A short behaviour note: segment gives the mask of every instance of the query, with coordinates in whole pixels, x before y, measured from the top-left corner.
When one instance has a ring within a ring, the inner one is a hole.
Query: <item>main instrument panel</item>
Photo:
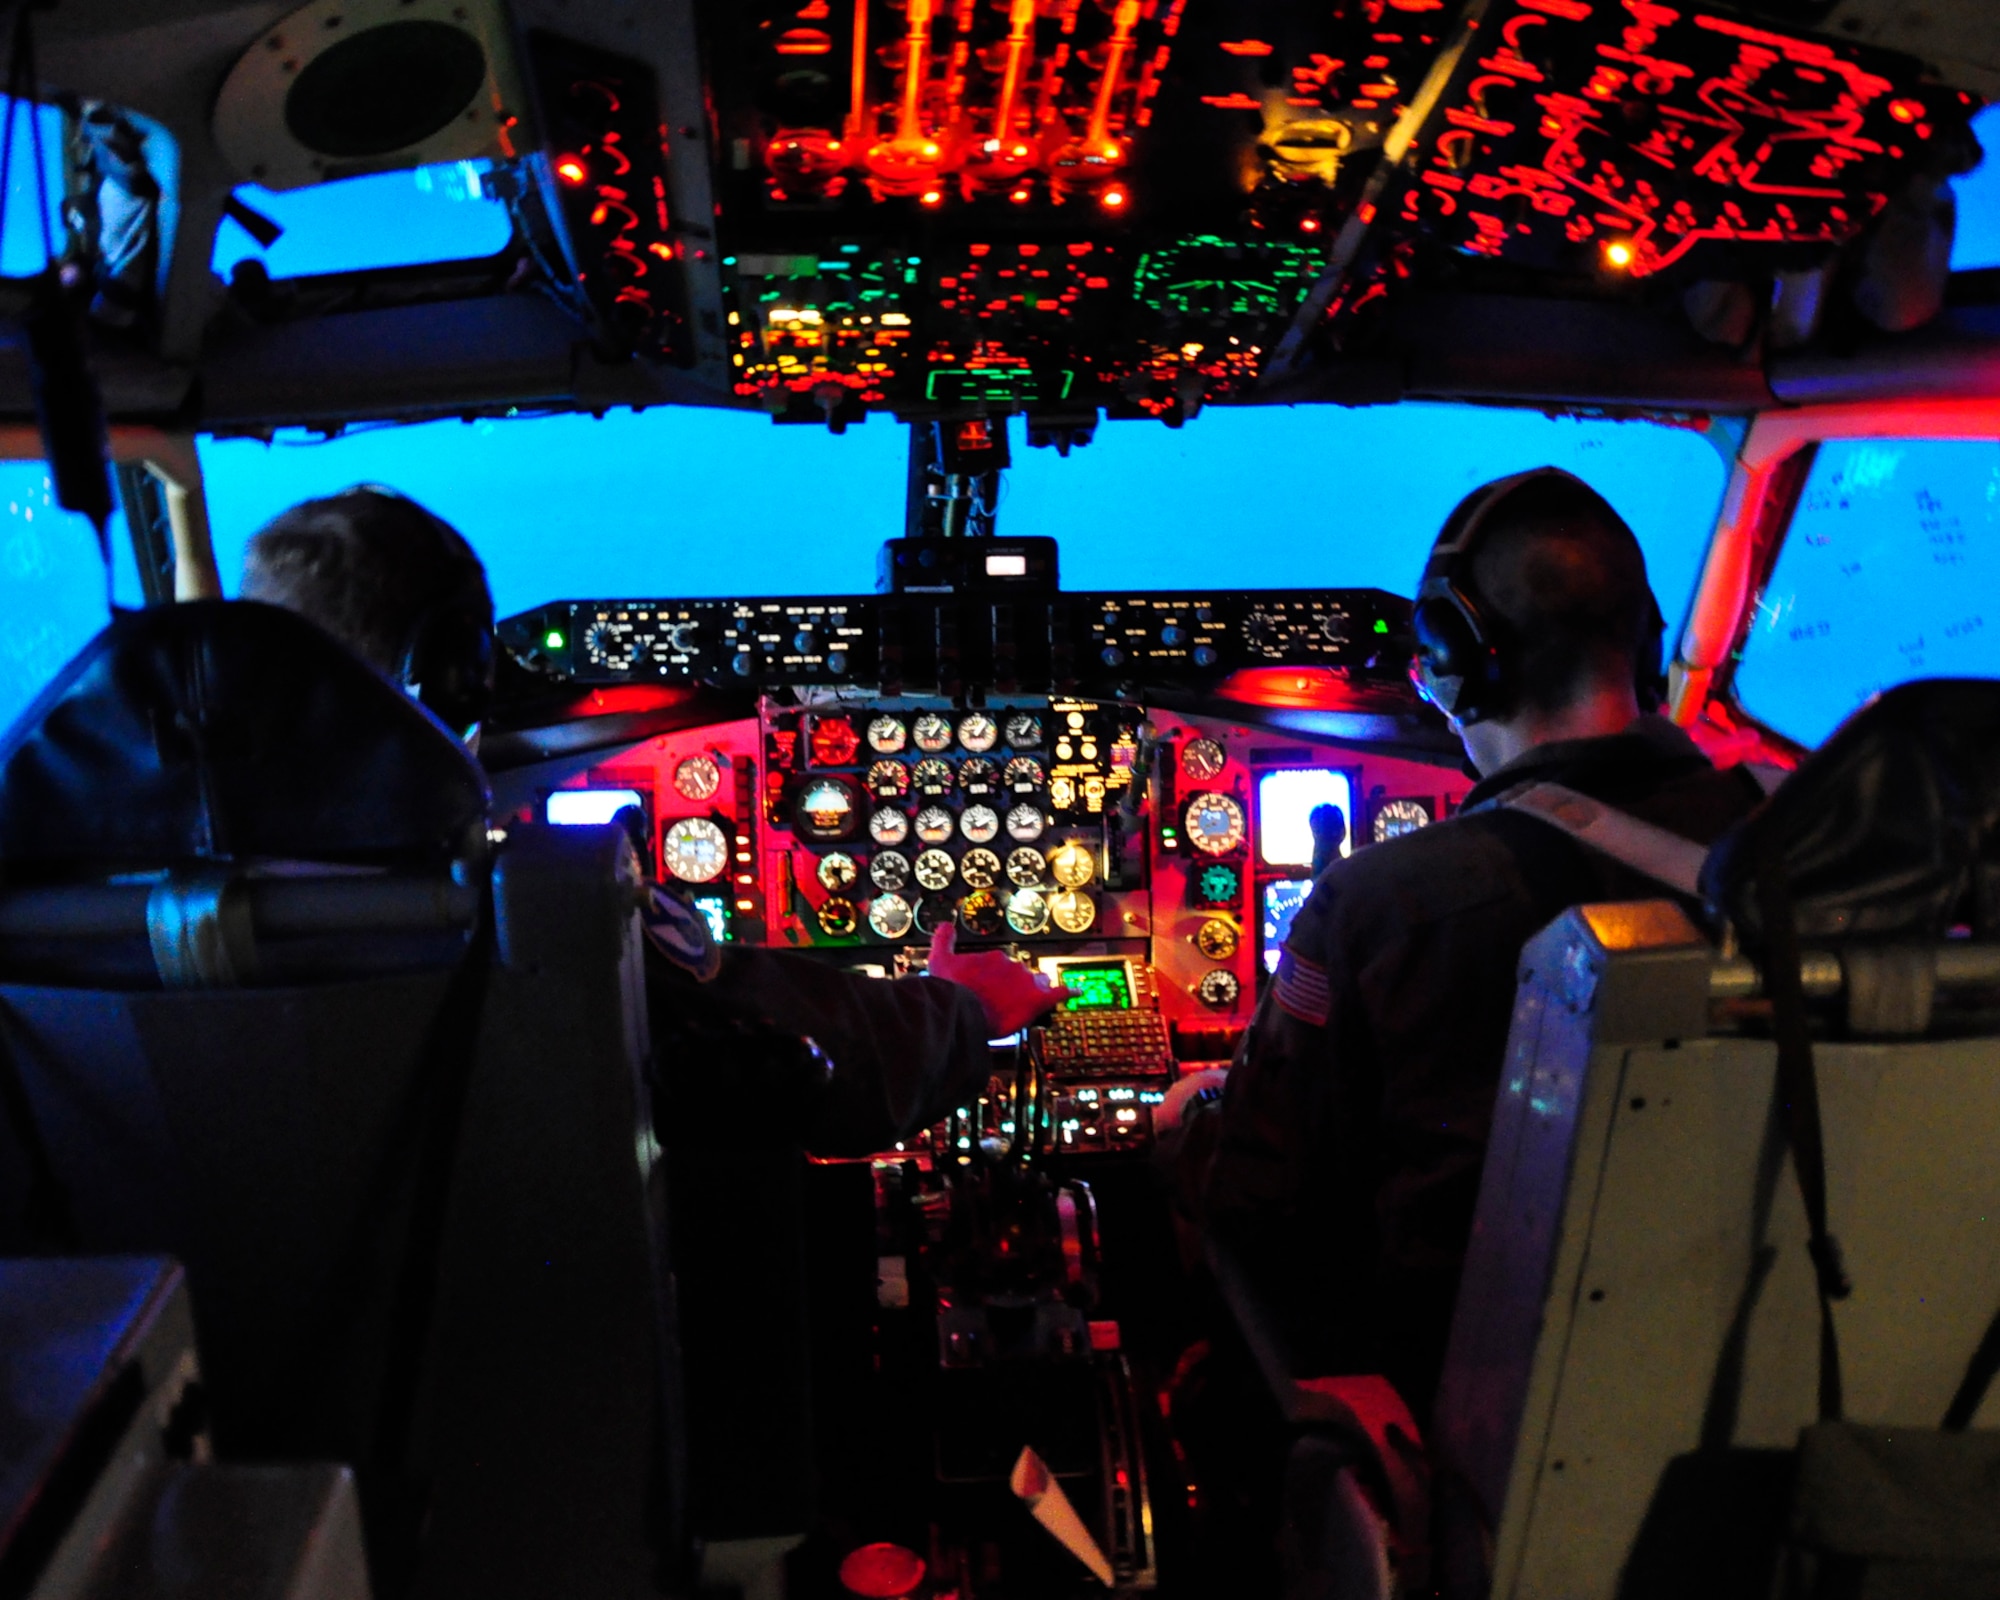
[[[545,793],[540,805],[550,820],[625,820],[644,843],[657,878],[688,895],[722,941],[789,949],[886,978],[922,970],[931,934],[950,924],[965,947],[1000,947],[1066,979],[1073,1000],[1035,1039],[1052,1099],[1057,1153],[1135,1152],[1151,1143],[1151,1116],[1181,1072],[1230,1058],[1312,881],[1313,858],[1370,847],[1449,815],[1467,787],[1456,771],[1365,751],[1332,748],[1222,718],[1134,702],[1049,694],[993,696],[982,702],[832,688],[761,695],[755,715],[657,736],[608,757]],[[966,1132],[941,1125],[911,1148],[942,1160]]]

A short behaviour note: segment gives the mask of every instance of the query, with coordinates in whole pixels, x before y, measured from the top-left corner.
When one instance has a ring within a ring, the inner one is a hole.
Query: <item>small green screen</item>
[[[1059,971],[1060,980],[1072,992],[1063,1005],[1066,1011],[1077,1011],[1133,1008],[1133,998],[1124,961],[1064,964]]]

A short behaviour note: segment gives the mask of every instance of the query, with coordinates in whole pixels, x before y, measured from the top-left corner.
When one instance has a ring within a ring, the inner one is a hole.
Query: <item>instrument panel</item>
[[[1452,813],[1468,786],[1457,772],[1148,704],[1057,695],[995,695],[986,703],[827,689],[762,695],[755,716],[648,738],[550,789],[543,814],[630,824],[658,878],[688,895],[723,941],[789,949],[886,978],[921,970],[932,933],[951,923],[965,947],[1001,947],[1075,982],[1083,993],[1041,1036],[1062,1151],[1082,1155],[1135,1151],[1149,1145],[1152,1113],[1181,1071],[1227,1061],[1251,1016],[1311,882],[1315,850],[1375,848]]]
[[[1409,601],[1376,589],[1222,593],[926,594],[748,599],[631,599],[557,602],[506,620],[500,630],[503,645],[530,669],[582,684],[701,683],[719,687],[870,686],[888,692],[954,692],[962,685],[1107,693],[1132,682],[1212,687],[1239,669],[1277,666],[1331,668],[1356,680],[1398,683],[1409,652]]]

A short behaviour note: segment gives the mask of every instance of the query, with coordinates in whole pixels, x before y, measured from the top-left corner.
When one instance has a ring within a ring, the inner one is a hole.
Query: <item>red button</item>
[[[857,1548],[844,1559],[839,1570],[840,1580],[847,1591],[866,1600],[901,1600],[912,1593],[924,1580],[927,1569],[924,1560],[911,1550],[893,1543],[879,1542]]]

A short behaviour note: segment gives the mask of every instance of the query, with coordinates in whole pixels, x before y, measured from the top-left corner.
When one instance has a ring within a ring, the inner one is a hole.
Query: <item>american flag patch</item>
[[[1325,969],[1300,957],[1288,945],[1281,954],[1275,980],[1275,1001],[1280,1008],[1299,1021],[1318,1027],[1326,1026],[1330,1013],[1330,986]]]

